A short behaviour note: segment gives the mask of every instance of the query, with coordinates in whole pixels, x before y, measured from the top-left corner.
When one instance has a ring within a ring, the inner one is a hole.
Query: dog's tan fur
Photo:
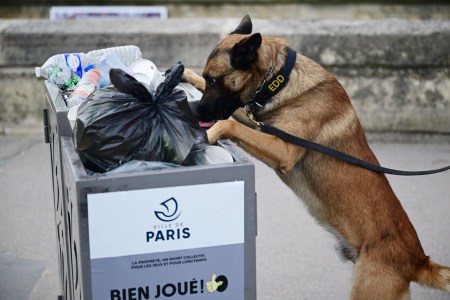
[[[285,142],[277,138],[254,129],[240,108],[233,116],[245,125],[230,119],[218,121],[208,132],[209,143],[214,143],[219,139],[230,138],[252,155],[264,162],[274,169],[282,180],[304,201],[309,212],[326,228],[336,235],[346,256],[354,262],[353,286],[351,292],[351,299],[408,299],[410,281],[450,291],[450,268],[436,264],[425,255],[415,230],[384,175],[353,166],[337,160]],[[377,159],[369,147],[362,127],[346,93],[335,77],[307,57],[297,54],[297,59],[288,83],[256,116],[258,120],[300,137],[320,143],[378,165]],[[234,70],[227,51],[213,51],[205,66],[204,74],[213,77],[223,76],[223,84],[232,91],[240,91],[243,99],[249,99],[260,84],[264,73],[275,63],[275,71],[280,69],[285,61],[287,42],[283,39],[263,36],[256,61],[248,70]],[[250,35],[246,34],[233,34],[224,38],[215,49],[228,50]],[[204,79],[187,69],[184,78],[203,91],[208,88]]]

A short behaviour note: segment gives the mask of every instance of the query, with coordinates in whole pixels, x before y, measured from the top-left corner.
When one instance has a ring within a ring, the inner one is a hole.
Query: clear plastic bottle
[[[96,68],[101,71],[102,75],[100,83],[100,88],[102,88],[111,84],[109,76],[109,71],[113,68],[121,69],[131,75],[133,75],[133,71],[129,68],[124,65],[116,53],[112,52],[107,52],[100,58],[98,64],[96,64]]]
[[[60,90],[65,91],[69,91],[73,90],[79,81],[79,77],[74,73],[65,65],[53,64],[55,65],[50,65],[45,68],[43,74],[39,74],[39,76],[42,76],[57,86]],[[41,69],[38,70],[41,72]]]
[[[94,92],[99,86],[100,81],[101,77],[101,71],[92,68],[87,71],[80,80],[77,86],[74,90],[70,96],[68,100],[68,107],[70,108],[76,105],[80,104],[86,100],[88,96]]]
[[[137,60],[142,58],[142,54],[140,48],[136,46],[132,45],[127,45],[125,46],[120,46],[102,49],[90,51],[87,54],[92,57],[102,57],[104,54],[109,53],[115,53],[120,60],[126,67],[129,67]]]
[[[94,64],[99,58],[91,57],[84,53],[66,53],[64,54],[57,54],[47,59],[47,61],[40,67],[35,67],[35,72],[37,77],[41,77],[49,67],[53,65],[68,66],[70,70],[76,74],[80,79],[84,73],[84,69],[88,66]]]
[[[51,57],[40,67],[35,68],[36,77],[41,77],[45,69],[54,64],[63,65],[67,65],[80,79],[85,72],[85,68],[90,65],[95,65],[105,53],[113,52],[116,53],[125,66],[129,67],[133,62],[141,58],[142,54],[140,50],[137,46],[127,45],[129,46],[123,46],[94,50],[87,53],[72,53],[56,54]]]

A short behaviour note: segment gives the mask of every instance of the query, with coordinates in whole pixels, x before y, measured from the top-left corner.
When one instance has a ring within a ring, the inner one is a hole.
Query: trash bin
[[[46,82],[47,107],[44,116],[51,156],[60,274],[64,299],[248,299],[256,299],[256,260],[255,256],[256,220],[256,197],[254,183],[254,166],[240,149],[230,141],[221,141],[219,145],[233,156],[233,163],[197,166],[113,174],[102,174],[88,175],[74,147],[64,99],[57,89]]]

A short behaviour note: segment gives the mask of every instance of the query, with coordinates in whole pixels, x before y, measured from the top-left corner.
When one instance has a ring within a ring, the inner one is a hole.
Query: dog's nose
[[[197,116],[199,120],[199,124],[201,127],[206,129],[211,127],[215,124],[215,120],[212,116],[212,113],[209,111],[208,106],[200,103],[199,104],[197,107]]]
[[[202,121],[208,122],[213,120],[212,113],[206,104],[201,101],[200,102],[197,107],[197,114],[198,118]]]

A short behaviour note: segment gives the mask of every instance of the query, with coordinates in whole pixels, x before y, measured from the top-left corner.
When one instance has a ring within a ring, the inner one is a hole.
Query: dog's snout
[[[213,120],[212,117],[212,112],[206,104],[202,101],[200,101],[198,105],[196,110],[198,118],[202,121],[208,122]]]

